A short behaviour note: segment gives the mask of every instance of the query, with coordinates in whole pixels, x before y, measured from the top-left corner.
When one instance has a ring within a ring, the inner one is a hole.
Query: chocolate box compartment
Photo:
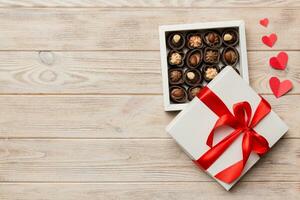
[[[222,57],[222,52],[226,47],[230,47],[236,49],[239,57],[234,69],[239,72],[242,78],[247,82],[249,82],[248,73],[248,67],[246,45],[245,26],[244,21],[238,20],[236,21],[228,21],[212,22],[192,24],[170,25],[164,25],[159,27],[160,46],[161,64],[162,73],[163,81],[163,87],[164,107],[165,111],[172,111],[181,110],[189,103],[190,99],[185,102],[178,103],[171,100],[170,95],[170,87],[174,86],[174,84],[170,83],[169,76],[169,71],[174,68],[182,68],[183,73],[189,69],[196,69],[202,72],[204,66],[209,65],[217,65],[221,69],[224,65]],[[211,31],[216,32],[220,35],[221,41],[221,47],[218,47],[219,53],[219,62],[216,64],[209,64],[205,63],[204,58],[205,54],[204,53],[206,48],[210,48],[204,41],[205,34]],[[169,44],[170,35],[174,35],[174,33],[180,33],[184,37],[185,43],[184,47],[180,47],[179,51],[184,53],[184,57],[185,61],[183,65],[178,66],[170,65],[168,62],[168,56],[171,51],[178,51],[178,49],[171,48]],[[187,65],[188,52],[194,51],[192,50],[197,50],[201,51],[202,57],[200,65],[193,67]],[[187,45],[188,40],[187,36],[191,33],[196,33],[201,35],[202,42],[202,46],[198,48],[190,49]],[[225,44],[223,40],[225,30],[235,30],[238,37],[236,44],[229,45]],[[185,83],[175,84],[182,87],[187,91],[192,87],[184,82]],[[200,83],[204,86],[209,82],[205,80]]]

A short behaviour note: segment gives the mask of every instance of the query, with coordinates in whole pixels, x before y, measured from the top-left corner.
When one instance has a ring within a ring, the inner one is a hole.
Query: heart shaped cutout
[[[287,53],[282,51],[283,52],[281,52],[275,57],[271,57],[269,61],[270,66],[274,68],[274,69],[283,70],[287,67],[288,58],[288,54]]]
[[[267,18],[263,18],[265,19],[261,19],[259,22],[262,26],[267,27],[269,23],[269,19]]]
[[[273,33],[268,36],[263,36],[262,38],[262,42],[266,45],[270,47],[274,47],[273,46],[277,40],[277,35],[274,33]]]
[[[271,77],[269,81],[269,84],[272,91],[276,98],[278,98],[282,96],[288,92],[293,88],[292,82],[289,80],[285,80],[281,82],[280,81],[277,77]]]

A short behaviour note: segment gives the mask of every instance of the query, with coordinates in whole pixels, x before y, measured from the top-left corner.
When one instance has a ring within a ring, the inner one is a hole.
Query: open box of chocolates
[[[192,100],[201,89],[218,75],[219,72],[226,66],[230,66],[248,82],[248,69],[246,49],[245,27],[243,21],[229,21],[225,22],[214,22],[194,24],[172,25],[160,26],[160,40],[161,62],[163,80],[164,98],[164,106],[166,111],[182,110],[187,103]]]

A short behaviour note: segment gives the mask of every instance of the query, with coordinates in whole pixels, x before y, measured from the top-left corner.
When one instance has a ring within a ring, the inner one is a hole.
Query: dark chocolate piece
[[[173,50],[169,52],[168,56],[168,60],[169,64],[175,66],[182,67],[184,63],[183,61],[184,57],[184,53],[182,52],[177,51]]]
[[[223,43],[228,46],[233,46],[237,45],[239,40],[238,33],[236,30],[232,29],[228,29],[224,31],[222,35]]]
[[[178,68],[173,68],[169,70],[169,80],[170,84],[182,84],[183,82],[183,73],[182,69]]]
[[[212,31],[207,31],[209,32],[206,32],[204,36],[204,40],[207,45],[211,47],[220,47],[222,42],[220,35],[216,32]]]
[[[185,39],[182,33],[176,32],[177,33],[170,34],[168,38],[167,42],[170,47],[171,48],[175,50],[178,50],[183,48],[185,44]]]
[[[239,55],[236,49],[232,47],[228,47],[224,49],[222,53],[222,59],[224,63],[224,64],[232,66],[235,66],[237,64],[239,57]]]
[[[205,48],[204,53],[204,61],[209,64],[215,64],[219,63],[220,58],[220,54],[218,49],[210,48]]]
[[[200,66],[200,65],[202,61],[202,51],[200,49],[197,49],[193,50],[189,50],[191,51],[187,52],[186,61],[186,65],[191,68],[195,68],[199,66]]]
[[[188,99],[191,101],[199,92],[203,87],[202,85],[195,85],[197,86],[190,87],[188,90]]]
[[[200,83],[202,81],[202,77],[200,72],[198,70],[194,69],[189,69],[185,71],[184,76],[184,80],[187,85],[193,86]]]
[[[170,99],[174,102],[178,103],[182,103],[186,102],[187,98],[187,94],[185,89],[183,87],[177,86],[172,86],[170,89]]]
[[[203,77],[207,82],[209,82],[213,79],[219,74],[220,70],[220,68],[216,65],[207,65],[205,66],[204,66],[202,71]]]
[[[188,48],[192,49],[197,48],[201,48],[203,45],[202,37],[201,37],[200,33],[190,33],[189,35],[188,33],[187,40],[187,44]]]

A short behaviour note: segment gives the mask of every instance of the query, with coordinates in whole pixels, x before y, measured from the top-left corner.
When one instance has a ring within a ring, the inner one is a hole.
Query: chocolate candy
[[[228,47],[224,49],[222,53],[222,60],[226,65],[235,66],[237,64],[239,57],[239,55],[236,49],[231,47]]]
[[[187,98],[187,94],[185,89],[182,87],[178,86],[174,86],[170,88],[170,99],[174,102],[178,103],[182,103],[186,102]]]
[[[199,92],[203,87],[202,85],[195,85],[197,86],[190,87],[188,90],[188,99],[191,101]]]
[[[215,64],[219,63],[220,54],[218,49],[210,48],[205,48],[204,53],[204,61],[209,64]]]
[[[186,65],[191,68],[195,68],[199,66],[200,66],[200,65],[202,61],[202,51],[197,49],[193,50],[189,50],[191,51],[187,52],[186,61]]]
[[[237,44],[239,40],[237,31],[233,29],[228,29],[224,31],[222,35],[223,43],[227,46],[233,46],[237,45]]]
[[[209,32],[205,33],[204,40],[207,45],[211,47],[220,47],[222,42],[220,35],[216,32],[212,31],[207,31]]]
[[[183,73],[182,69],[178,68],[172,68],[174,69],[170,69],[169,72],[169,80],[170,84],[182,84],[183,82]]]
[[[217,76],[220,71],[220,68],[216,65],[207,65],[203,68],[202,75],[203,73],[203,78],[208,82],[209,82]]]
[[[168,60],[169,64],[175,66],[179,66],[179,67],[183,65],[184,54],[181,52],[177,51],[173,50],[175,51],[170,51],[170,52],[168,56]]]
[[[202,77],[200,72],[198,70],[194,69],[189,69],[185,71],[184,76],[184,80],[187,85],[193,86],[200,83],[202,81]]]
[[[187,38],[187,44],[188,48],[192,49],[197,48],[201,48],[203,45],[203,43],[201,35],[198,33],[192,33],[188,35]]]
[[[185,39],[182,33],[177,32],[177,33],[170,34],[170,36],[168,38],[168,44],[170,47],[171,48],[175,50],[178,50],[183,48],[185,44]]]

